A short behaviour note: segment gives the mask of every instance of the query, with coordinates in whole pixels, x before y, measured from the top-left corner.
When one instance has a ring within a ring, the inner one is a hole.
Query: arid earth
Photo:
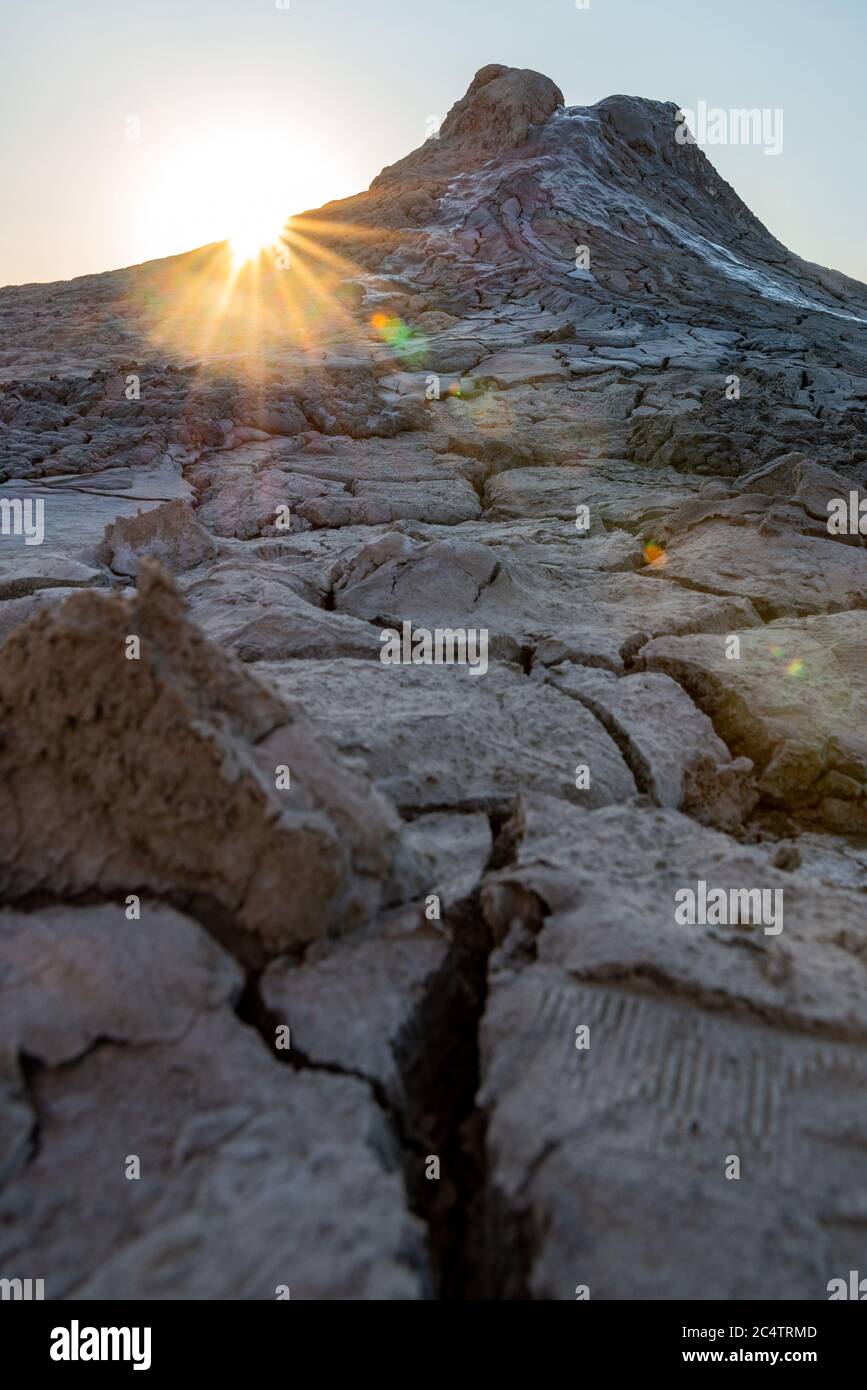
[[[0,501],[44,503],[44,543],[0,536],[0,1274],[44,1279],[47,1298],[450,1299],[826,1298],[827,1281],[863,1266],[867,1184],[867,553],[861,533],[829,530],[829,503],[864,490],[867,470],[867,286],[793,256],[755,219],[696,146],[675,141],[675,106],[621,96],[570,109],[549,78],[496,65],[483,69],[433,138],[356,197],[292,220],[287,261],[232,271],[225,245],[101,276],[0,290]],[[728,890],[781,890],[782,926],[676,921],[676,893],[703,883]],[[383,663],[383,629],[485,631],[488,666]]]

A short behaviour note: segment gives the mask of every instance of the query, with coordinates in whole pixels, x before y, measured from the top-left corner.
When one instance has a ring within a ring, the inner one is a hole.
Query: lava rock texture
[[[867,1185],[867,555],[862,534],[828,529],[828,502],[864,491],[867,468],[867,287],[793,256],[754,217],[696,146],[676,142],[676,106],[622,96],[574,108],[542,74],[494,65],[481,69],[434,139],[380,174],[367,192],[294,219],[286,234],[305,274],[261,267],[257,316],[243,274],[222,319],[207,319],[210,288],[226,270],[221,246],[119,272],[0,291],[0,1037],[0,1268],[45,1279],[48,1298],[231,1298],[462,1299],[683,1298],[816,1298],[862,1259]],[[405,628],[485,633],[484,664],[383,663],[381,632]],[[705,884],[731,895],[758,888],[783,906],[773,921],[678,921],[678,893]],[[7,531],[22,498],[45,514],[41,546]]]

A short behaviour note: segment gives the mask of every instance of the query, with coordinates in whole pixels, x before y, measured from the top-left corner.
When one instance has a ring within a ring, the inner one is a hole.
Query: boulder
[[[194,922],[156,902],[143,901],[140,921],[127,921],[122,905],[0,913],[0,1052],[5,1060],[0,1077],[4,1143],[0,1155],[0,1256],[4,1268],[41,1270],[47,1298],[140,1300],[173,1297],[274,1300],[285,1285],[294,1299],[416,1299],[431,1289],[422,1226],[409,1214],[394,1135],[369,1086],[357,1078],[293,1070],[291,1050],[278,1050],[276,1033],[260,1037],[232,1012],[243,982],[237,966]],[[28,1073],[17,1069],[18,1054],[29,1059]]]
[[[621,749],[639,788],[660,806],[693,815],[698,821],[735,834],[742,829],[759,797],[752,776],[753,766],[748,758],[732,759],[727,747],[715,733],[711,722],[675,681],[657,672],[641,672],[619,678],[610,672],[568,663],[539,670],[545,681],[581,702],[599,718]]]
[[[117,574],[129,577],[137,576],[141,557],[148,554],[173,573],[191,569],[216,555],[218,546],[190,506],[179,500],[170,502],[131,517],[121,517],[106,527],[100,558]]]
[[[284,704],[255,680],[237,659],[213,646],[192,623],[166,573],[145,559],[132,601],[87,592],[50,607],[13,632],[0,650],[0,714],[3,814],[0,818],[0,885],[8,900],[45,892],[53,896],[150,891],[182,903],[200,902],[243,956],[261,956],[361,922],[398,890],[392,879],[401,842],[394,812],[362,775],[316,735],[299,707]]]
[[[740,656],[729,659],[723,638],[707,634],[653,640],[642,649],[639,662],[648,670],[665,672],[678,682],[712,721],[716,730],[735,755],[748,757],[755,764],[760,795],[772,807],[788,810],[795,817],[841,833],[867,832],[867,741],[864,734],[865,700],[860,673],[867,632],[867,613],[859,610],[795,620],[783,619],[755,631],[737,632]]]

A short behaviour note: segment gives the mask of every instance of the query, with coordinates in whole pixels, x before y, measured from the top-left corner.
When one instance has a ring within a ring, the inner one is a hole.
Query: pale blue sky
[[[0,51],[3,55],[0,252],[0,284],[64,278],[185,250],[232,233],[231,221],[265,179],[287,212],[364,189],[381,168],[424,141],[428,116],[444,116],[480,66],[492,62],[536,68],[558,82],[569,104],[589,104],[616,91],[675,101],[682,106],[782,107],[785,147],[777,159],[757,148],[720,146],[705,151],[758,216],[794,251],[867,281],[864,72],[867,49],[867,0],[594,0],[585,12],[569,0],[294,0],[282,10],[274,0],[0,0]],[[141,121],[138,139],[126,139],[130,115]]]

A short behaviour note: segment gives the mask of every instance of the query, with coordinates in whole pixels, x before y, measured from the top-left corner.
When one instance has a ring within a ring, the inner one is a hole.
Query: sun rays
[[[153,247],[198,246],[199,250],[140,265],[128,299],[129,328],[135,333],[142,327],[152,349],[186,359],[244,359],[245,371],[291,349],[315,354],[333,341],[378,339],[360,308],[364,295],[358,281],[381,261],[382,253],[413,235],[369,224],[355,197],[319,206],[340,183],[355,182],[339,148],[327,148],[304,123],[278,123],[240,112],[237,119],[190,133],[144,165],[141,198],[134,217],[135,242],[153,256]],[[292,215],[294,208],[321,208]]]
[[[400,235],[345,221],[321,219],[306,215],[277,222],[258,205],[239,217],[231,239],[149,266],[142,306],[147,336],[154,347],[190,359],[243,358],[245,372],[263,369],[274,354],[297,350],[321,360],[323,349],[335,343],[362,345],[375,341],[388,343],[408,360],[417,357],[421,337],[396,317],[387,316],[389,331],[381,332],[382,319],[359,311],[363,296],[362,278],[370,272],[353,257],[353,251],[374,239],[381,245],[387,238],[396,244]]]

